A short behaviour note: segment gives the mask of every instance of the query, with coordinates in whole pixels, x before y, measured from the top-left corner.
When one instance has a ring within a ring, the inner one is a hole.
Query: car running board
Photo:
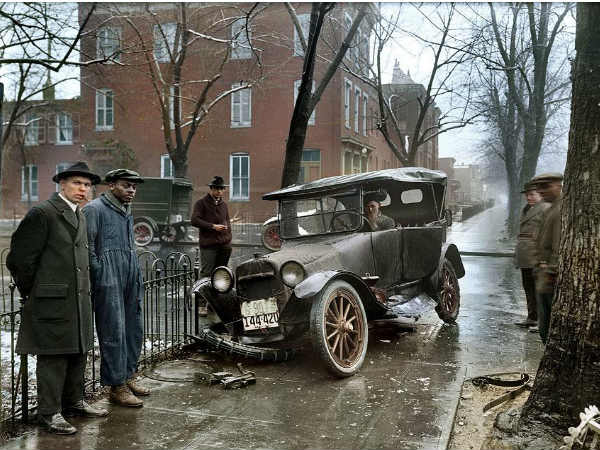
[[[400,295],[396,295],[389,297],[389,301],[387,305],[394,314],[401,317],[418,319],[425,313],[435,308],[437,302],[426,293],[421,293],[411,298]]]

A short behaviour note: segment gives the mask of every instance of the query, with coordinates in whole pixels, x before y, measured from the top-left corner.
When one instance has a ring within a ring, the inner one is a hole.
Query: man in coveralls
[[[92,287],[92,298],[94,306],[97,334],[99,339],[101,358],[100,376],[102,385],[111,386],[110,401],[118,405],[130,407],[142,407],[144,402],[137,397],[149,395],[150,391],[134,382],[132,378],[136,371],[143,339],[142,303],[143,293],[143,280],[137,256],[133,233],[133,221],[130,204],[135,195],[137,187],[143,180],[138,173],[127,169],[117,169],[107,173],[105,179],[109,186],[110,190],[88,204],[83,210],[87,220],[88,239],[90,248],[90,267]]]

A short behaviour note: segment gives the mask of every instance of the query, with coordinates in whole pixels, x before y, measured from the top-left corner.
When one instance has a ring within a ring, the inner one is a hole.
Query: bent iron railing
[[[194,323],[192,319],[192,302],[190,296],[190,288],[198,277],[199,269],[199,255],[197,250],[194,262],[186,253],[172,252],[163,259],[159,259],[152,252],[146,251],[138,255],[144,278],[144,295],[142,309],[144,324],[144,339],[138,368],[142,369],[170,356],[184,345],[191,341],[186,336],[192,334]],[[23,422],[28,422],[29,412],[37,406],[35,375],[35,358],[27,355],[16,355],[15,348],[22,307],[21,300],[5,266],[6,251],[1,251],[0,256],[0,267],[2,307],[0,314],[0,423],[4,427],[11,427],[19,418]],[[86,370],[86,392],[95,392],[100,387],[99,366],[99,349],[96,335],[94,349],[88,353],[88,362]]]

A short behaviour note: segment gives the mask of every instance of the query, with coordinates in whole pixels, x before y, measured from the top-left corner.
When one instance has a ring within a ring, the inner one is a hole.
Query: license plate
[[[275,298],[269,298],[247,302],[243,302],[241,305],[241,310],[244,330],[253,330],[274,327],[278,327],[279,313],[277,306],[277,302]]]

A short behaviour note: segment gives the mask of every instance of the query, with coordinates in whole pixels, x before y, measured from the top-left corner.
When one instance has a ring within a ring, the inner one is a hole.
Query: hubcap
[[[362,349],[364,338],[364,323],[359,306],[357,301],[351,293],[344,290],[340,289],[333,292],[326,307],[325,320],[325,328],[327,344],[329,352],[338,364],[347,367],[352,366],[360,355]]]

